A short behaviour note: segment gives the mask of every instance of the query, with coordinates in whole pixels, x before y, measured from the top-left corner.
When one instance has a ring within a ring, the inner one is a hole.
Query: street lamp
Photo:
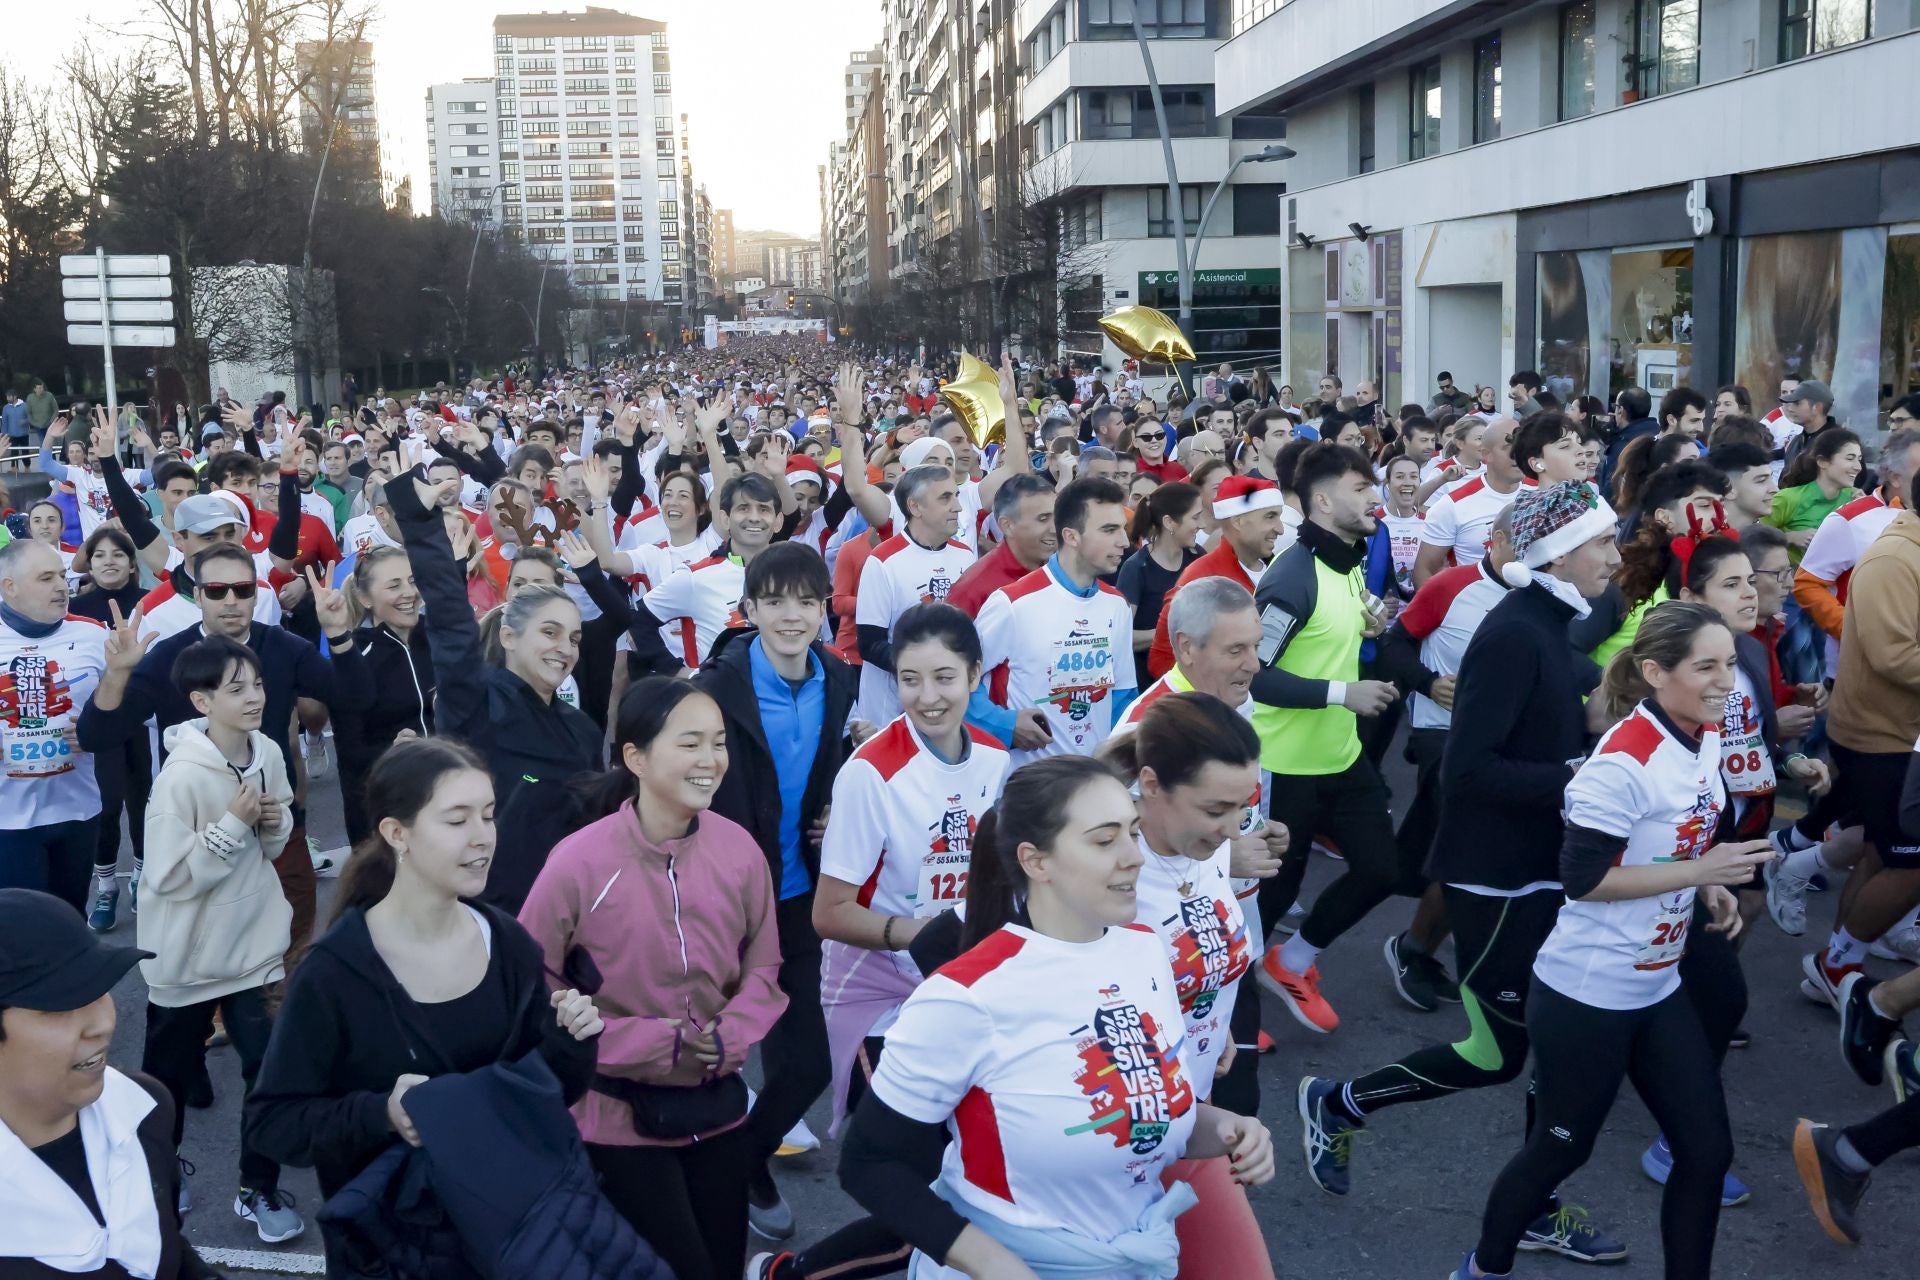
[[[1204,206],[1188,255],[1187,272],[1181,283],[1181,323],[1184,331],[1191,320],[1192,275],[1197,272],[1198,254],[1217,201],[1241,166],[1250,163],[1269,163],[1294,157],[1297,153],[1286,145],[1274,144],[1254,153],[1243,155],[1236,160],[1215,187]]]
[[[477,259],[477,249],[491,211],[493,200],[504,189],[518,186],[518,181],[509,179],[495,184],[488,192],[485,200],[477,204],[476,228],[467,271],[462,306],[462,346],[466,346],[468,335],[468,321],[473,273]]]
[[[447,323],[449,374],[448,384],[450,388],[458,382],[455,352],[453,348],[451,322],[451,317]],[[448,307],[452,317],[459,317],[460,312],[445,289],[435,286],[422,286],[420,292],[438,296]]]

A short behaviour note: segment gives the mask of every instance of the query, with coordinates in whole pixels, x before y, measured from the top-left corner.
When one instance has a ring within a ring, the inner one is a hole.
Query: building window
[[[1087,90],[1082,101],[1081,138],[1093,139],[1158,138],[1158,128],[1150,89]],[[1208,136],[1212,131],[1210,87],[1166,87],[1162,92],[1170,135],[1177,137]]]
[[[1134,4],[1139,3],[1142,22],[1150,38],[1181,37],[1203,37],[1209,35],[1208,0],[1083,0],[1083,16],[1086,39],[1133,39]]]
[[[1864,40],[1871,34],[1872,0],[1782,0],[1780,59],[1786,61]]]
[[[1477,144],[1498,139],[1501,131],[1502,95],[1501,45],[1499,33],[1493,33],[1476,42],[1474,53],[1474,115],[1473,142]]]
[[[1559,42],[1560,57],[1558,119],[1563,120],[1577,119],[1593,113],[1595,97],[1595,37],[1596,29],[1595,0],[1575,0],[1561,8]]]
[[[1636,0],[1634,19],[1634,59],[1629,91],[1631,101],[1693,87],[1699,80],[1699,44],[1700,0]]]
[[[1363,174],[1376,171],[1376,126],[1375,122],[1376,100],[1375,86],[1370,82],[1359,87],[1355,95],[1355,109],[1357,117],[1357,173]]]
[[[1410,72],[1410,117],[1409,160],[1417,160],[1440,153],[1441,147],[1442,97],[1440,59],[1436,58],[1414,66]]]
[[[1176,233],[1168,208],[1168,190],[1163,186],[1148,188],[1148,236],[1154,238],[1170,238]],[[1186,231],[1190,236],[1197,225],[1200,217],[1202,193],[1199,186],[1181,186],[1181,212]]]

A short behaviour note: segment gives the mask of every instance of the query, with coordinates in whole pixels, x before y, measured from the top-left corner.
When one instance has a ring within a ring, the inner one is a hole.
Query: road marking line
[[[248,1271],[320,1276],[326,1273],[325,1255],[283,1253],[264,1250],[255,1250],[197,1247],[199,1257],[214,1265]]]

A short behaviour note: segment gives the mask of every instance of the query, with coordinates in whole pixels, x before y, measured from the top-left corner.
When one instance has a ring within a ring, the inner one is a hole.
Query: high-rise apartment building
[[[382,202],[391,185],[392,166],[387,161],[376,102],[372,42],[364,40],[303,41],[296,44],[296,69],[301,82],[299,97],[303,148],[311,155],[331,149],[333,163],[352,184],[356,197],[367,202]]]
[[[712,241],[717,292],[731,292],[737,269],[736,250],[736,239],[733,210],[726,208],[716,208],[713,212],[713,226]]]
[[[426,118],[428,139],[431,208],[434,213],[451,220],[500,226],[503,203],[499,129],[494,79],[481,77],[428,87],[426,95]]]
[[[667,24],[591,6],[581,13],[501,14],[494,23],[500,178],[519,184],[506,190],[502,204],[506,224],[519,228],[534,251],[564,265],[579,293],[602,299],[661,304],[676,318],[688,300],[683,155],[680,121],[674,102]]]

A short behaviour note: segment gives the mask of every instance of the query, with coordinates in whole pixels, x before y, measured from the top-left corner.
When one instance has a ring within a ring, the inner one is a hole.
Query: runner
[[[371,832],[365,808],[365,781],[373,762],[403,735],[424,738],[432,735],[436,677],[426,631],[421,624],[421,596],[405,551],[397,546],[371,546],[356,557],[351,579],[351,595],[362,621],[354,634],[354,648],[364,655],[377,698],[364,712],[337,708],[332,717],[339,756],[343,819],[349,845],[356,845]]]
[[[1138,691],[1132,654],[1131,617],[1124,598],[1101,578],[1116,571],[1126,551],[1124,493],[1112,480],[1075,480],[1061,490],[1054,507],[1059,549],[1044,567],[991,595],[977,620],[985,667],[994,681],[994,701],[1014,713],[1013,760],[1017,765],[1055,753],[1092,754]]]
[[[486,763],[461,744],[437,738],[397,743],[370,773],[367,803],[374,834],[358,848],[341,875],[333,923],[291,979],[244,1115],[243,1137],[255,1150],[285,1166],[314,1168],[323,1200],[332,1197],[392,1147],[395,1139],[417,1148],[421,1139],[405,1104],[406,1093],[432,1076],[472,1071],[537,1053],[551,1067],[569,1103],[584,1095],[594,1070],[596,1039],[606,1025],[591,1000],[572,987],[548,993],[540,948],[511,915],[483,901],[498,828],[486,819],[495,798]],[[329,1275],[356,1273],[339,1225],[321,1221]]]
[[[613,737],[622,763],[596,782],[589,824],[555,846],[521,907],[520,921],[541,947],[548,972],[593,970],[602,978],[588,1015],[604,1020],[591,1091],[573,1104],[573,1114],[604,1193],[679,1278],[703,1280],[731,1277],[746,1246],[748,1181],[753,1155],[741,1067],[785,1007],[775,979],[780,963],[771,889],[754,842],[742,827],[709,810],[728,765],[725,724],[715,701],[686,682],[654,677],[637,683],[622,700]]]
[[[144,816],[153,773],[153,752],[145,734],[127,737],[121,749],[93,756],[102,809],[97,831],[93,889],[87,923],[98,933],[115,928],[120,892],[117,871],[120,855],[122,809],[127,813],[126,834],[133,853],[132,880],[138,881],[144,858]],[[137,549],[122,528],[109,524],[96,529],[76,556],[76,567],[87,575],[87,585],[68,602],[71,614],[109,626],[112,608],[117,607],[124,617],[133,614],[144,592],[136,575]]]
[[[854,1117],[842,1163],[844,1185],[871,1213],[917,1247],[912,1273],[924,1280],[983,1274],[1018,1275],[1043,1256],[1074,1263],[1088,1275],[1142,1269],[1165,1275],[1177,1268],[1178,1243],[1163,1227],[1195,1198],[1183,1185],[1164,1191],[1160,1176],[1176,1159],[1229,1156],[1235,1181],[1256,1186],[1271,1176],[1271,1145],[1260,1123],[1197,1103],[1174,978],[1158,938],[1137,926],[1138,820],[1124,786],[1099,762],[1065,755],[1017,770],[977,837],[968,890],[967,937],[980,943],[921,986],[903,1009],[869,1093]],[[925,1174],[950,1135],[936,1183],[928,1189]],[[1111,1105],[1115,1079],[1130,1094],[1124,1110]],[[1114,1064],[1133,1064],[1110,1080]]]
[[[106,629],[95,621],[70,615],[68,579],[56,553],[38,541],[15,540],[0,548],[0,744],[4,745],[7,766],[0,778],[0,886],[49,891],[76,910],[87,910],[89,868],[95,861],[102,801],[92,753],[80,745],[77,724],[107,665]]]
[[[896,485],[893,496],[905,515],[898,532],[875,547],[863,566],[857,596],[856,626],[861,658],[860,716],[872,724],[885,724],[899,716],[900,699],[895,688],[889,635],[895,622],[909,608],[922,603],[940,603],[976,557],[954,534],[960,517],[953,472],[944,466],[928,464],[907,469]]]
[[[721,632],[745,625],[740,609],[746,565],[770,545],[781,507],[778,492],[767,477],[751,472],[731,478],[721,488],[717,507],[726,524],[727,541],[712,555],[652,585],[635,612],[647,626],[633,633],[635,661],[641,670],[655,674],[675,674],[701,666],[713,652]],[[677,623],[680,643],[671,650],[661,639],[661,627]]]
[[[1484,469],[1480,475],[1470,475],[1428,502],[1421,547],[1412,573],[1416,587],[1447,566],[1476,563],[1484,552],[1486,536],[1497,513],[1515,499],[1524,476],[1515,453],[1514,438],[1519,423],[1503,416],[1487,423],[1480,440]],[[1555,466],[1570,468],[1572,458],[1556,455]],[[1544,453],[1555,446],[1544,443],[1534,446]],[[1565,430],[1555,441],[1571,436]]]
[[[1186,567],[1165,595],[1148,660],[1148,673],[1163,676],[1174,662],[1168,626],[1168,610],[1186,584],[1208,577],[1226,577],[1251,593],[1263,574],[1283,530],[1288,509],[1282,488],[1273,482],[1257,478],[1233,477],[1221,481],[1208,509],[1216,522],[1218,536],[1208,551]]]

